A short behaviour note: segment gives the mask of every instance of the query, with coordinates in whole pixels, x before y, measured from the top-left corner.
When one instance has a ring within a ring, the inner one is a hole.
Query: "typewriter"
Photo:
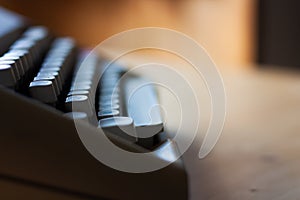
[[[166,144],[170,144],[169,154],[178,154],[177,146],[164,132],[164,125],[159,110],[155,111],[151,123],[148,122],[148,109],[153,105],[158,103],[155,89],[153,84],[143,88],[131,98],[130,105],[128,100],[130,92],[137,86],[146,82],[145,78],[135,75],[130,76],[122,82],[118,81],[122,75],[127,72],[125,67],[114,64],[101,73],[107,61],[97,54],[89,56],[85,69],[80,71],[80,66],[89,53],[76,45],[75,40],[69,37],[62,37],[54,36],[46,27],[39,25],[31,25],[27,19],[3,8],[0,8],[0,131],[0,199],[43,199],[47,198],[56,199],[188,199],[187,175],[180,159],[164,168],[146,173],[129,173],[116,170],[103,164],[93,157],[82,143],[78,135],[74,120],[79,120],[81,127],[86,134],[97,134],[97,128],[101,128],[107,137],[115,144],[127,150],[139,153],[151,151],[163,148]],[[153,162],[166,159],[168,155],[157,155],[153,157]],[[155,132],[149,137],[139,137],[140,134]],[[134,131],[135,135],[128,135],[123,129]],[[99,81],[96,77],[99,73],[103,74]]]

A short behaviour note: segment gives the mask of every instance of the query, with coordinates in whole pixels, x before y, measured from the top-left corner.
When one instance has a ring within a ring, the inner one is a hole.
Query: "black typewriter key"
[[[47,81],[47,80],[52,82],[57,96],[60,94],[60,90],[58,84],[58,83],[54,76],[50,75],[39,75],[35,77],[34,80],[35,81]]]
[[[0,84],[2,84],[6,86],[7,87],[14,87],[16,83],[16,81],[17,81],[13,70],[11,66],[12,65],[2,64],[0,62]]]
[[[52,81],[34,81],[30,83],[29,90],[31,96],[45,103],[55,103],[57,100],[57,95],[55,91],[54,85],[53,85]]]
[[[16,79],[16,80],[20,80],[20,74],[17,66],[15,62],[16,61],[3,59],[3,57],[1,57],[0,60],[0,64],[3,65],[10,65],[14,73],[14,75]]]

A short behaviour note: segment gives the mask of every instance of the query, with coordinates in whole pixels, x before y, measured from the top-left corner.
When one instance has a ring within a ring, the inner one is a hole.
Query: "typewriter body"
[[[187,199],[188,193],[187,175],[180,159],[164,168],[156,171],[144,173],[130,173],[118,171],[103,164],[93,157],[83,144],[77,132],[74,120],[78,121],[77,125],[87,134],[94,135],[97,141],[97,127],[102,128],[113,143],[126,150],[141,153],[159,149],[168,146],[168,153],[175,156],[179,154],[175,143],[164,135],[162,120],[158,111],[154,114],[155,119],[149,124],[146,119],[148,107],[156,103],[155,88],[150,86],[146,87],[134,96],[131,105],[127,105],[128,95],[137,85],[146,82],[142,77],[133,76],[124,83],[118,84],[118,80],[126,70],[121,66],[115,66],[104,72],[100,80],[97,80],[98,67],[94,66],[104,65],[104,61],[96,55],[92,56],[88,67],[83,71],[79,69],[80,64],[87,54],[80,49],[72,38],[53,36],[45,26],[32,26],[22,17],[0,7],[0,122],[0,161],[0,186],[15,185],[14,196],[4,187],[0,187],[0,198],[4,199],[23,198],[42,198],[49,194],[58,194],[57,199],[65,196],[83,199]],[[136,136],[129,136],[117,127],[121,127],[136,131]],[[158,153],[151,158],[155,163],[160,160],[169,159]],[[140,138],[139,134],[155,131],[154,135],[148,138]],[[38,188],[39,192],[31,192]],[[74,104],[78,109],[74,111]],[[79,82],[75,83],[75,77]]]

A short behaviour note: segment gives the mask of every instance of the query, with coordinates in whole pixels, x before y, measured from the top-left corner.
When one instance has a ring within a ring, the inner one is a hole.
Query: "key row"
[[[71,111],[80,112],[86,113],[90,122],[93,124],[97,124],[97,120],[95,110],[95,94],[97,87],[97,75],[99,72],[99,63],[98,56],[92,54],[88,56],[84,53],[83,53],[82,57],[88,57],[82,62],[77,62],[79,63],[76,68],[69,92],[65,100],[65,105],[66,111],[71,112]]]
[[[98,101],[98,119],[102,119],[116,116],[120,116],[123,115],[122,110],[123,106],[122,105],[122,99],[121,99],[119,83],[121,77],[124,71],[125,70],[117,65],[110,65],[103,74],[99,82],[98,92],[99,96]]]
[[[104,72],[99,82],[98,91],[99,96],[98,101],[98,113],[97,113],[99,121],[98,126],[105,131],[113,134],[132,142],[137,142],[137,137],[135,133],[135,129],[132,118],[127,116],[124,111],[126,107],[123,103],[121,96],[121,92],[120,87],[121,77],[125,71],[125,69],[116,64],[110,64]]]
[[[15,88],[19,85],[23,84],[24,80],[28,80],[29,77],[34,71],[38,64],[41,60],[41,56],[46,52],[52,37],[46,28],[39,26],[35,26],[37,27],[32,27],[26,30],[20,38],[13,43],[9,49],[0,59],[0,84],[7,86],[5,87]]]
[[[51,104],[55,103],[65,87],[67,81],[72,73],[76,55],[75,43],[72,39],[68,38],[57,38],[52,44],[46,56],[41,65],[41,67],[38,72],[29,86],[29,91],[31,96],[45,103]]]

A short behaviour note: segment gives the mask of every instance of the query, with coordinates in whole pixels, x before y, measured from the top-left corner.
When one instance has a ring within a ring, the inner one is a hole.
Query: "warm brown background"
[[[207,49],[217,64],[222,65],[226,64],[237,65],[250,63],[254,61],[255,37],[255,7],[256,1],[252,0],[163,0],[90,0],[86,1],[78,0],[66,0],[62,1],[54,0],[41,1],[35,0],[0,0],[0,5],[16,11],[33,19],[35,23],[47,25],[57,34],[74,36],[80,44],[87,46],[94,46],[106,38],[118,32],[137,27],[154,26],[169,28],[180,31],[194,38]]]
[[[292,199],[299,199],[300,193],[300,161],[299,157],[300,141],[300,126],[299,122],[300,110],[300,77],[299,73],[263,69],[255,65],[247,68],[248,64],[254,62],[255,36],[255,0],[140,0],[108,1],[100,0],[81,1],[77,0],[53,1],[34,1],[0,0],[0,4],[17,11],[33,19],[38,23],[47,25],[57,34],[74,36],[83,45],[92,46],[114,34],[131,28],[147,26],[157,26],[175,29],[183,32],[191,36],[201,43],[209,52],[220,67],[224,80],[227,98],[227,115],[225,125],[220,139],[213,152],[203,160],[197,159],[197,155],[207,123],[202,123],[199,132],[199,136],[184,157],[190,182],[189,191],[191,199],[231,200],[250,199],[260,200],[273,199],[279,200]],[[139,64],[153,59],[153,55],[148,53],[142,57],[138,55],[130,60],[134,63]],[[172,59],[168,59],[165,64],[179,68],[189,67],[182,62]],[[199,93],[200,105],[208,108],[209,100],[205,95]],[[202,120],[210,120],[205,108],[201,113]],[[198,83],[199,90],[205,91],[205,87]],[[227,67],[233,65],[238,67],[232,68]]]

